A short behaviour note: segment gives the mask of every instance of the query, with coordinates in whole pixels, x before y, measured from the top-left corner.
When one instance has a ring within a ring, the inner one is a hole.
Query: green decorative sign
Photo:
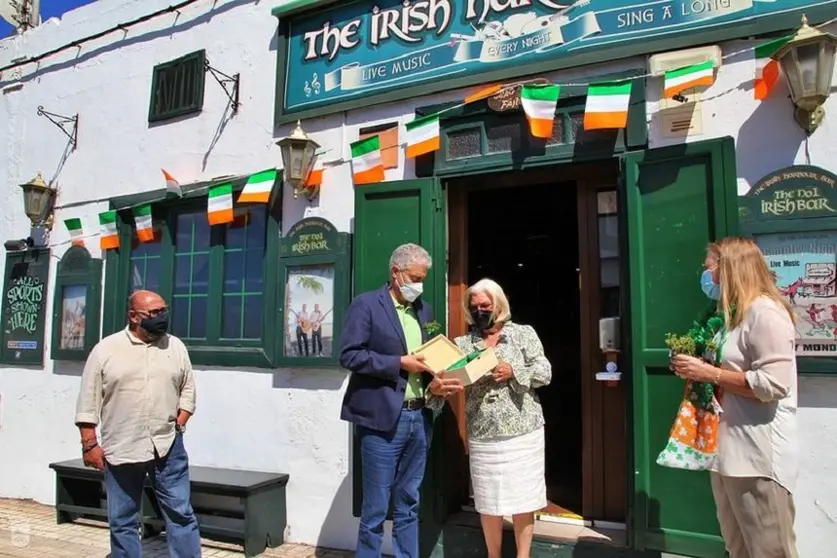
[[[2,346],[0,346],[0,362],[8,364],[43,364],[45,319],[50,257],[50,250],[32,250],[21,253],[14,253],[7,255],[2,295]]]
[[[760,221],[823,217],[837,217],[837,175],[819,167],[803,165],[795,165],[778,170],[761,179],[746,195],[740,198],[741,206],[741,217],[743,221]]]
[[[426,0],[422,1],[382,0],[372,2],[344,0],[329,8],[296,15],[282,21],[277,109],[285,115],[320,108],[330,112],[337,103],[371,97],[397,90],[403,92],[413,86],[436,84],[441,91],[448,81],[541,62],[583,55],[596,51],[613,53],[605,59],[618,59],[631,49],[631,54],[655,52],[661,40],[681,39],[684,46],[705,43],[706,32],[734,31],[753,23],[808,8],[808,13],[836,9],[837,0],[821,0],[814,5],[803,0],[660,0],[648,2],[629,0]]]
[[[293,257],[330,254],[337,250],[337,230],[328,220],[317,217],[303,219],[293,226],[281,244],[281,257]]]

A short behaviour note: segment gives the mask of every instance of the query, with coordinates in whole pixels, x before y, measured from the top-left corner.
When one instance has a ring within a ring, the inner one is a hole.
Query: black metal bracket
[[[239,99],[240,79],[240,74],[235,74],[234,76],[230,76],[212,67],[209,61],[205,59],[205,71],[209,71],[219,84],[224,90],[228,98],[233,114],[236,114],[240,105]]]
[[[60,130],[69,138],[74,150],[77,146],[79,116],[77,113],[74,117],[69,117],[49,112],[44,110],[43,106],[38,106],[37,113],[40,116],[44,116],[60,129]]]

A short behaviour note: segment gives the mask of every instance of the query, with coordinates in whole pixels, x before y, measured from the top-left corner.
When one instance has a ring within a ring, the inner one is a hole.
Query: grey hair
[[[428,268],[432,267],[432,259],[428,252],[422,247],[416,244],[410,243],[399,245],[392,253],[389,263],[390,269],[395,268],[401,272],[412,265],[418,265]]]
[[[470,300],[473,295],[478,294],[486,294],[492,302],[493,306],[492,316],[495,322],[500,323],[505,323],[511,320],[511,313],[508,299],[501,286],[494,281],[488,278],[483,278],[470,287],[463,298],[463,305],[465,312],[465,317],[466,321],[469,325],[473,325],[473,320],[470,313]]]

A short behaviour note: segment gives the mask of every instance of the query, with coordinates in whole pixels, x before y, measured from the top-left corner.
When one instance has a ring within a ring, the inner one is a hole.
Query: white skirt
[[[537,430],[525,435],[484,440],[469,440],[470,471],[476,510],[482,514],[498,516],[510,516],[516,514],[533,512],[543,509],[547,504],[545,480],[545,451],[544,430],[542,426]]]

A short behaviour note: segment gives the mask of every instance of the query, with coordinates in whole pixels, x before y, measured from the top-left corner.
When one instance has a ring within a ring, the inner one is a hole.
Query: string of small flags
[[[233,207],[238,204],[268,204],[279,173],[276,169],[268,169],[250,175],[235,202],[232,181],[189,191],[193,193],[205,189],[207,193],[207,217],[210,225],[230,225],[235,226],[247,223],[247,212]],[[98,236],[100,250],[112,250],[120,247],[120,239],[118,229],[118,211],[130,210],[134,220],[136,237],[139,242],[153,242],[155,238],[153,207],[153,201],[113,210],[105,211],[97,214],[98,232],[85,231],[82,218],[76,217],[65,219],[64,224],[69,233],[71,244],[84,246],[86,238]],[[180,183],[167,171],[162,170],[167,192],[179,196],[183,194]],[[323,178],[323,164],[318,161],[306,184],[308,187],[321,185]]]
[[[460,103],[442,109],[435,113],[419,117],[405,124],[405,154],[407,158],[414,158],[439,150],[441,146],[440,121],[442,114],[519,87],[521,104],[533,137],[547,139],[552,136],[555,114],[562,87],[587,87],[583,124],[584,131],[626,128],[633,85],[636,81],[656,76],[649,73],[616,81],[597,83],[538,84],[521,82],[488,85],[470,94]],[[754,78],[754,98],[761,101],[768,97],[779,76],[778,62],[770,58],[794,36],[788,35],[762,44],[728,53],[720,59],[725,60],[753,51],[757,67]],[[350,144],[354,184],[360,185],[385,181],[379,136],[365,138]],[[664,72],[664,97],[677,99],[686,91],[694,88],[712,86],[716,80],[713,61],[709,60],[704,62]],[[816,26],[823,27],[835,22],[835,18]]]

